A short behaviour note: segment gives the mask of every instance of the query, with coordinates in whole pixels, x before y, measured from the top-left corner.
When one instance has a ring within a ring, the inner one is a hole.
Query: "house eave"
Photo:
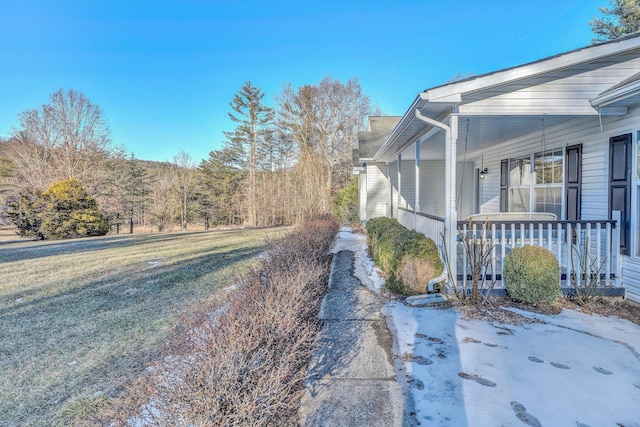
[[[424,91],[422,96],[427,100],[445,99],[458,93],[465,94],[486,89],[504,84],[506,82],[512,82],[591,62],[595,62],[614,54],[621,54],[639,49],[637,39],[640,35],[635,35],[629,37],[600,44],[588,46],[529,63],[501,70],[428,89]]]
[[[640,80],[618,88],[600,95],[590,100],[591,105],[597,108],[601,108],[615,103],[634,96],[640,95]]]

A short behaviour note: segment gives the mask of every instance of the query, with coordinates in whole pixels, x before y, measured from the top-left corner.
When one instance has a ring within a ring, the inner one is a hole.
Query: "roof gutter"
[[[595,107],[604,107],[608,105],[632,96],[636,95],[640,93],[640,80],[638,80],[629,84],[615,89],[600,95],[590,100],[591,105]]]

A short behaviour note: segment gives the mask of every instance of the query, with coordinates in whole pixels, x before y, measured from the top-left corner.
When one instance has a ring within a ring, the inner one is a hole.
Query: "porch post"
[[[393,188],[391,178],[391,164],[387,162],[387,177],[389,185],[388,187],[389,191],[388,201],[387,206],[387,217],[392,218],[393,216]]]
[[[397,154],[397,170],[398,188],[398,192],[397,203],[398,209],[401,205],[402,190],[401,187],[401,154]]]
[[[621,283],[622,267],[622,263],[620,247],[621,235],[621,211],[614,210],[612,213],[612,218],[616,223],[616,228],[612,232],[612,253],[614,273],[616,278],[615,283],[619,285]]]
[[[417,219],[417,213],[420,212],[420,151],[420,141],[418,140],[415,144],[415,198],[414,221],[414,229],[416,229],[418,220]]]
[[[458,116],[456,112],[451,114],[449,124],[451,130],[449,134],[449,141],[445,141],[445,240],[448,252],[447,259],[449,263],[450,273],[450,285],[455,286],[457,281],[457,218],[456,195],[456,171],[457,149],[458,127]]]

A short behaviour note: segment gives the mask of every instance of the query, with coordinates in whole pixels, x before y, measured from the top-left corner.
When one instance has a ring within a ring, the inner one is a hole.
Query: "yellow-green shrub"
[[[390,228],[401,227],[397,220],[385,217],[376,217],[378,218],[373,218],[367,221],[365,227],[368,239],[368,253],[377,264],[378,262],[376,259],[375,249],[378,245],[378,240],[382,234]]]
[[[546,249],[535,246],[526,246],[515,249],[505,257],[502,277],[509,296],[516,301],[535,304],[541,302],[553,303],[560,294],[561,290],[559,281],[560,277],[560,270],[558,262],[553,253]]]

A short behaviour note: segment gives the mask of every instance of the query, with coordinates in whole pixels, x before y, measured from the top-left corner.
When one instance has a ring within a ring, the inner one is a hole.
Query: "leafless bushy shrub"
[[[215,426],[221,425],[248,426],[297,425],[297,412],[304,385],[304,375],[319,327],[317,315],[328,277],[330,259],[328,249],[338,229],[337,221],[325,216],[304,223],[300,228],[279,240],[270,242],[269,250],[260,267],[248,273],[243,285],[217,304],[199,308],[178,328],[164,358],[131,395],[146,395],[146,404],[141,411],[139,397],[131,400],[135,406],[129,412],[121,410],[117,417],[122,426],[135,414],[148,425],[166,426],[172,425]]]
[[[432,264],[414,256],[405,256],[401,262],[397,274],[406,289],[407,293],[416,294],[425,293],[426,283],[427,282],[438,274]]]

